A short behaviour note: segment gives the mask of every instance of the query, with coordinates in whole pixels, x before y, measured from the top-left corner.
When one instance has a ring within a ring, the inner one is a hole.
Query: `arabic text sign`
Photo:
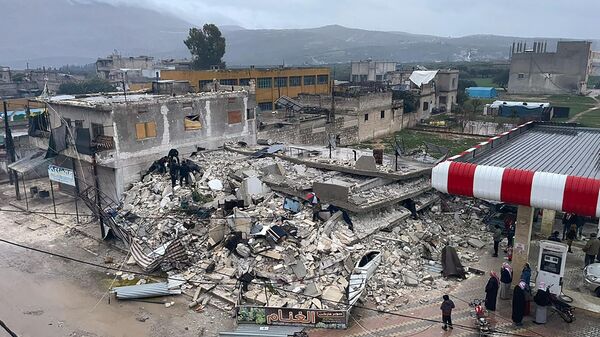
[[[49,179],[57,182],[73,186],[75,186],[75,182],[74,171],[70,169],[52,165],[49,165],[48,170]]]
[[[245,323],[251,323],[271,325],[285,325],[306,326],[322,328],[339,329],[343,329],[347,328],[347,322],[348,316],[346,310],[322,310],[310,309],[290,308],[268,307],[239,306],[237,314],[238,322]]]

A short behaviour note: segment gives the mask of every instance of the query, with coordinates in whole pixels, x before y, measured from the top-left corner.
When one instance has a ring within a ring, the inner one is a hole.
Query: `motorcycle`
[[[554,294],[550,293],[550,287],[547,287],[547,291],[550,296],[551,305],[551,309],[558,313],[564,321],[568,323],[572,323],[575,319],[574,312],[573,314],[574,308],[565,301],[558,296]]]
[[[486,311],[483,304],[484,300],[479,299],[475,299],[468,305],[474,308],[474,310],[470,315],[476,319],[476,327],[479,334],[477,335],[480,337],[487,337],[492,336],[492,328],[486,316]]]

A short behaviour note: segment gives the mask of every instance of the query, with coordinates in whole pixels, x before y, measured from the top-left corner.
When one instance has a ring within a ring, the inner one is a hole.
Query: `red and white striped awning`
[[[600,180],[596,179],[552,173],[474,164],[466,162],[459,162],[455,160],[469,154],[501,136],[501,135],[476,146],[435,166],[432,171],[432,186],[439,191],[446,193],[533,207],[574,213],[585,216],[600,216]],[[516,131],[520,128],[515,128],[508,133]]]

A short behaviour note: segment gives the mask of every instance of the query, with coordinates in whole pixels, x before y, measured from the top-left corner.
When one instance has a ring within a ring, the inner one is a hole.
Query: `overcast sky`
[[[175,0],[74,0],[78,1],[96,1],[115,4],[126,4],[170,12],[185,20],[198,25],[208,22],[220,24],[234,24],[249,28],[306,28],[334,24],[350,27],[376,30],[397,31],[453,37],[474,34],[490,34],[529,37],[600,38],[600,30],[597,25],[597,17],[600,12],[600,0],[594,0],[380,0]]]

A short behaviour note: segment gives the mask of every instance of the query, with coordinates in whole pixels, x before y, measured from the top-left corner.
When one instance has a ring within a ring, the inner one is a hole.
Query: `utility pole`
[[[92,155],[92,164],[94,177],[95,195],[96,204],[98,209],[98,218],[100,223],[100,227],[102,239],[104,239],[106,235],[104,228],[103,218],[101,214],[102,212],[102,208],[99,187],[99,182],[97,170],[96,156],[95,149]]]
[[[4,118],[5,134],[5,146],[9,156],[9,164],[15,162],[16,158],[13,140],[10,128],[8,119],[7,106],[7,102],[3,101]],[[15,183],[15,191],[17,200],[21,200],[20,195],[19,187],[18,176],[17,172],[13,170],[12,176],[9,171],[9,176],[11,177],[11,181]]]

